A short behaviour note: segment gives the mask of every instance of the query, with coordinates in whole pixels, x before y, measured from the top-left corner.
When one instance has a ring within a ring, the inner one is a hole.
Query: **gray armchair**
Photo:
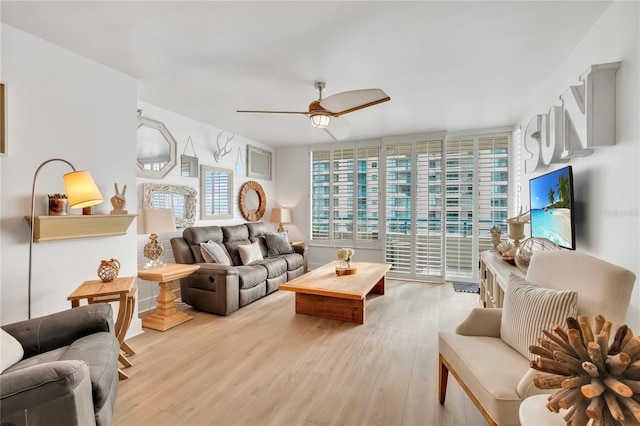
[[[118,387],[118,358],[120,346],[115,334],[111,306],[103,303],[83,306],[49,315],[2,326],[5,331],[19,341],[24,350],[24,358],[0,374],[0,415],[2,424],[27,425],[110,425]]]

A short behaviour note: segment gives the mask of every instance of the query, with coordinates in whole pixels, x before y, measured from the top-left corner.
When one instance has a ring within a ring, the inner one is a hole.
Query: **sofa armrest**
[[[64,346],[68,346],[79,338],[98,332],[114,332],[113,317],[111,305],[107,303],[85,305],[45,316],[2,326],[5,331],[17,339],[25,350],[24,358],[26,358]]]
[[[308,247],[304,244],[296,244],[291,246],[293,247],[295,253],[301,254],[303,256],[303,260],[304,272],[308,272],[308,261],[309,263]]]
[[[462,335],[473,336],[500,337],[500,328],[502,312],[502,309],[496,308],[474,308],[463,322],[459,324],[456,330],[456,334]]]
[[[292,244],[295,254],[296,253],[302,254],[304,256],[308,251],[308,247],[304,244]]]
[[[82,361],[69,360],[45,363],[5,373],[0,376],[0,382],[1,420],[2,424],[46,424],[51,422],[64,420],[64,424],[75,425],[90,425],[95,424],[95,416],[90,375],[88,365]]]

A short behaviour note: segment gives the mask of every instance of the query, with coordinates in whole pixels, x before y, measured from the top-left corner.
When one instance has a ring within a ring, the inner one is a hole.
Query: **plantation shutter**
[[[330,151],[315,151],[311,152],[311,180],[310,178],[311,186],[311,240],[329,240],[330,218],[329,220],[330,210]]]
[[[474,160],[474,139],[446,140],[445,161],[445,254],[446,276],[473,277],[473,232]]]

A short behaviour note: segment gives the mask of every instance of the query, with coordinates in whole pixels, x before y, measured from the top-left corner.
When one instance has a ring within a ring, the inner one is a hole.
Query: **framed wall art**
[[[272,154],[270,151],[264,150],[247,144],[247,177],[271,180]]]

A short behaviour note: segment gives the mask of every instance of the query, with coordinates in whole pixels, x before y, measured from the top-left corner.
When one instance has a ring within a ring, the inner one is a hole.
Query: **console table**
[[[521,277],[524,277],[520,269],[504,261],[499,253],[494,251],[483,251],[480,257],[480,301],[484,307],[491,308],[502,308],[503,305],[504,295],[510,273],[513,273]]]

